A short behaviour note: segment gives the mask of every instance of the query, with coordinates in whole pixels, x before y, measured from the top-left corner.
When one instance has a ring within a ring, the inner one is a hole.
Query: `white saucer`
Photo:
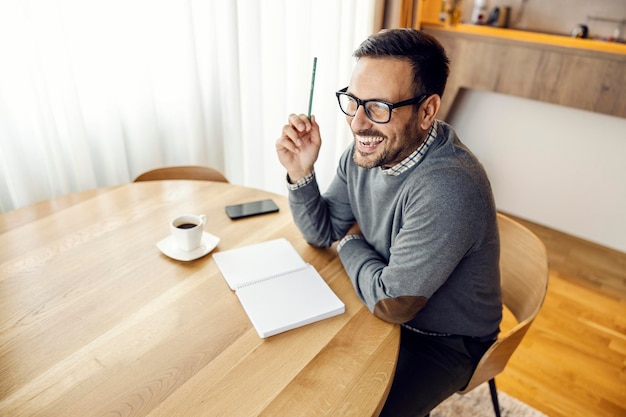
[[[191,251],[185,251],[175,246],[173,238],[171,235],[159,241],[157,244],[158,249],[167,256],[173,259],[181,261],[189,261],[197,259],[204,256],[210,252],[216,247],[220,240],[221,239],[204,231],[200,247]]]

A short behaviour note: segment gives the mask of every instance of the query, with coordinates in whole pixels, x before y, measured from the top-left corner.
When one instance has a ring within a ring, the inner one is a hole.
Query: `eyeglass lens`
[[[366,115],[374,122],[385,123],[389,121],[390,117],[390,110],[388,104],[376,101],[368,101],[364,103]],[[354,116],[358,110],[359,104],[356,99],[346,94],[339,94],[339,103],[342,110],[347,116]]]

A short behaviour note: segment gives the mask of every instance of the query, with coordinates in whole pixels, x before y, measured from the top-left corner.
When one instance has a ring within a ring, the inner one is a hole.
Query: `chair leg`
[[[496,417],[501,417],[500,409],[499,404],[496,387],[495,380],[494,378],[493,378],[489,380],[489,385],[492,401],[493,406]]]
[[[496,387],[495,380],[494,378],[493,378],[489,380],[489,385],[491,396],[493,406],[496,417],[501,417],[501,414],[499,404]],[[430,417],[430,413],[424,416],[425,417]]]

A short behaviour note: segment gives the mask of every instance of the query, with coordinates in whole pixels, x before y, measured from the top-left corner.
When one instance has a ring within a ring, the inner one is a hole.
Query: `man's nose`
[[[371,127],[372,122],[368,117],[365,111],[365,107],[360,105],[352,119],[350,125],[353,131],[363,130],[367,128]]]

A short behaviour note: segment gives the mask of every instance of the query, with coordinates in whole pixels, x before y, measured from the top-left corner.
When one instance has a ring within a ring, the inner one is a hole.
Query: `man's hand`
[[[303,114],[298,115],[292,114],[289,117],[289,123],[282,128],[282,135],[276,142],[276,149],[279,161],[286,169],[292,183],[296,182],[300,179],[313,172],[313,166],[318,157],[321,144],[321,139],[318,126],[313,115],[310,121],[307,116]]]

